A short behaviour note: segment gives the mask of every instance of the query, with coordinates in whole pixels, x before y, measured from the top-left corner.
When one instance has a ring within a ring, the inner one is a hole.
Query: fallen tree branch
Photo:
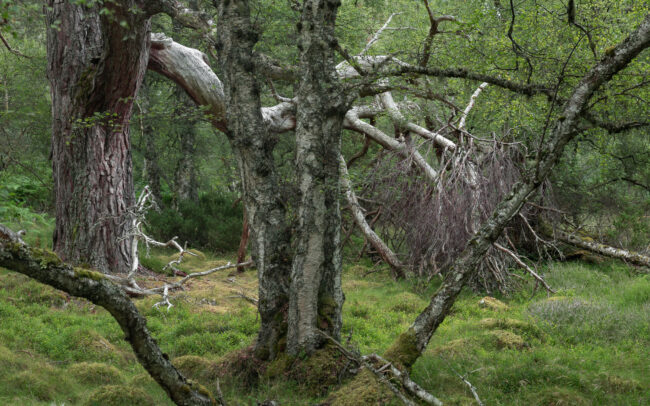
[[[555,230],[554,233],[555,238],[565,243],[608,257],[622,260],[625,262],[633,264],[638,266],[642,266],[650,268],[650,257],[636,252],[610,246],[581,237],[577,235],[568,233],[561,230]]]
[[[101,273],[89,269],[75,268],[63,262],[53,252],[29,247],[11,230],[0,223],[0,266],[22,274],[74,296],[85,298],[95,304],[103,307],[110,313],[121,327],[139,362],[167,393],[177,405],[213,405],[218,403],[205,388],[186,379],[170,362],[167,355],[163,353],[151,336],[146,326],[146,320],[121,288],[113,283]]]

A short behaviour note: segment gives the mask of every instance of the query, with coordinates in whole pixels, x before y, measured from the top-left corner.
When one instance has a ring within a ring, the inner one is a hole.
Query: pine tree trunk
[[[134,200],[129,133],[129,124],[134,98],[141,83],[147,65],[149,42],[149,18],[143,14],[135,14],[128,10],[141,5],[129,0],[85,7],[73,3],[49,0],[47,9],[48,39],[48,74],[51,84],[53,122],[52,153],[56,210],[56,224],[54,234],[54,249],[64,260],[74,263],[86,263],[104,272],[127,271],[129,267],[131,247],[126,218]],[[100,6],[109,12],[100,14]]]

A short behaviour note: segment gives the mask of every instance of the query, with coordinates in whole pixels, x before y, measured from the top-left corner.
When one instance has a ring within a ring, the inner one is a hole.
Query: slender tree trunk
[[[387,351],[385,357],[406,367],[412,366],[426,348],[432,335],[445,318],[465,283],[475,274],[488,249],[497,239],[505,227],[548,176],[559,159],[567,143],[579,133],[577,129],[581,115],[594,92],[604,83],[610,80],[612,76],[621,70],[643,50],[650,45],[650,14],[648,14],[637,30],[617,46],[585,75],[564,106],[561,117],[556,123],[551,136],[542,146],[535,166],[531,168],[526,177],[515,185],[510,193],[506,196],[467,244],[465,249],[454,263],[452,269],[447,275],[440,289],[432,298],[430,303],[405,333],[401,334]]]
[[[136,7],[143,8],[139,2],[128,0],[98,4],[88,7],[69,2],[49,0],[47,9],[48,41],[48,74],[51,84],[53,121],[52,126],[53,169],[56,204],[56,224],[54,234],[54,249],[65,260],[74,263],[86,263],[104,272],[129,270],[131,239],[128,235],[126,216],[134,201],[129,133],[129,123],[134,98],[141,83],[147,65],[149,44],[149,17],[131,12]],[[100,6],[109,12],[100,14]]]
[[[278,185],[278,177],[273,156],[274,138],[268,131],[261,112],[260,89],[256,76],[253,60],[253,48],[259,37],[251,22],[248,2],[244,0],[221,1],[219,8],[219,29],[217,46],[224,75],[227,127],[226,131],[238,163],[243,189],[243,198],[251,230],[252,256],[258,270],[259,288],[259,309],[261,324],[255,347],[256,357],[263,359],[271,359],[284,350],[283,340],[286,336],[290,270],[291,266],[290,249],[290,234],[285,221],[286,214]]]
[[[339,337],[341,325],[341,312],[344,296],[341,287],[340,217],[339,198],[340,193],[339,174],[340,140],[347,104],[334,67],[334,30],[337,11],[340,2],[335,0],[304,0],[299,27],[298,47],[300,51],[300,70],[302,74],[296,94],[297,101],[296,120],[296,165],[301,196],[301,202],[298,214],[299,225],[294,259],[292,264],[288,335],[288,351],[293,354],[303,351],[310,353],[321,345],[323,339],[316,329],[325,331],[335,338]]]

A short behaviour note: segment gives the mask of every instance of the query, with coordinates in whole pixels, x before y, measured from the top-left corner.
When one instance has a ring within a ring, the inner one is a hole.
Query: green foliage
[[[149,212],[148,217],[148,229],[157,239],[166,240],[174,236],[178,236],[181,243],[187,241],[189,247],[199,248],[222,253],[232,251],[237,248],[241,234],[243,213],[241,205],[235,204],[231,195],[214,192],[200,196],[199,202],[187,201],[179,202],[177,210],[170,207],[164,209],[159,212]]]

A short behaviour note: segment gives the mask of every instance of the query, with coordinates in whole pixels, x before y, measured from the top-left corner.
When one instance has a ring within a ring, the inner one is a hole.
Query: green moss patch
[[[478,301],[479,307],[494,311],[506,311],[510,308],[506,304],[499,300],[490,296],[486,296]]]
[[[434,348],[431,352],[436,355],[441,355],[453,357],[464,355],[475,349],[476,345],[475,340],[463,338],[459,338],[448,342],[447,344]]]
[[[484,335],[490,340],[488,342],[493,344],[497,349],[512,349],[523,350],[521,349],[529,348],[529,344],[520,336],[516,334],[509,331],[497,329],[489,332]]]
[[[519,320],[510,318],[487,318],[481,320],[479,324],[483,329],[498,329],[518,332],[524,335],[541,339],[544,337],[543,331],[539,328],[536,325]]]
[[[410,329],[400,335],[384,354],[384,358],[396,364],[401,367],[410,368],[420,355],[420,353],[417,347],[417,340],[413,329]]]
[[[335,346],[328,345],[323,348],[314,352],[310,357],[300,358],[296,358],[294,362],[290,364],[290,368],[289,377],[293,379],[306,391],[312,394],[319,395],[324,395],[341,381],[345,372],[344,368],[348,365],[348,361]]]
[[[381,405],[386,405],[390,403],[394,396],[387,386],[378,381],[374,374],[367,369],[363,369],[353,378],[346,384],[331,394],[328,398],[325,403],[334,406]]]
[[[217,363],[202,357],[191,355],[186,355],[173,359],[172,364],[185,376],[205,384],[215,381],[218,377]]]
[[[123,383],[123,378],[119,370],[115,367],[111,365],[100,363],[83,362],[81,363],[74,364],[68,368],[68,372],[77,380],[81,382],[96,385],[116,384]]]
[[[97,389],[92,393],[84,404],[86,406],[123,406],[127,405],[150,406],[155,406],[155,402],[144,390],[130,386],[124,385],[107,385]]]

